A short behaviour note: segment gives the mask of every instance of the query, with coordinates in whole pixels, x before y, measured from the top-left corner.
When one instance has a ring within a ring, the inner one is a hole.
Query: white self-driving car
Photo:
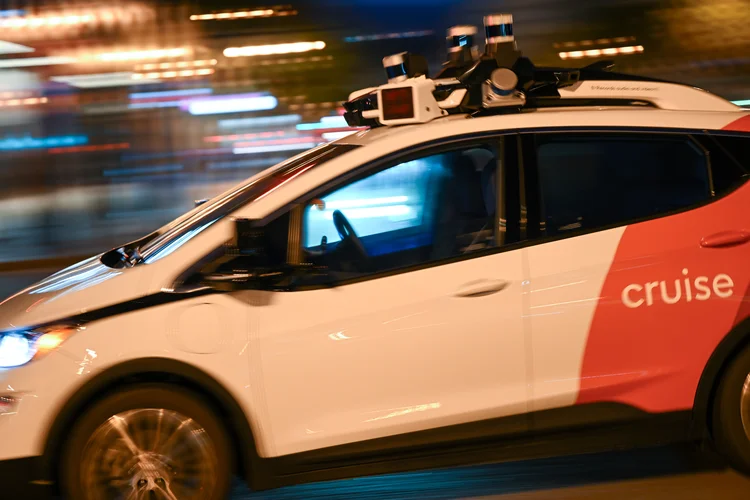
[[[710,442],[737,468],[750,471],[750,187],[748,183],[750,114],[716,96],[691,87],[616,74],[601,65],[574,70],[536,68],[514,51],[508,16],[489,17],[485,55],[457,57],[438,80],[424,77],[420,57],[399,53],[386,61],[389,84],[355,93],[346,104],[348,122],[367,128],[287,160],[205,203],[147,237],[72,266],[7,299],[0,306],[0,471],[3,498],[25,498],[35,491],[84,500],[125,498],[224,499],[233,475],[242,476],[255,489],[368,474],[679,441]]]

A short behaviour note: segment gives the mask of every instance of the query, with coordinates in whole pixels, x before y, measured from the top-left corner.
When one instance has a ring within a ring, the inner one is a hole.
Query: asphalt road
[[[750,496],[750,479],[723,468],[715,457],[702,455],[681,447],[668,448],[530,461],[518,464],[501,464],[367,478],[299,486],[258,493],[250,493],[240,487],[232,498],[238,500],[290,500],[294,499],[317,500],[404,500],[409,499],[434,500],[483,499],[516,500],[634,500],[715,500],[747,500]]]
[[[518,464],[501,464],[375,477],[297,486],[265,492],[252,493],[242,486],[237,487],[231,500],[399,500],[403,499],[438,500],[482,499],[523,500],[563,500],[567,499],[600,500],[678,500],[750,500],[750,479],[725,468],[720,461],[711,455],[699,453],[687,447],[664,448],[529,461]],[[28,273],[22,272],[0,274],[0,300],[55,270],[41,270]]]

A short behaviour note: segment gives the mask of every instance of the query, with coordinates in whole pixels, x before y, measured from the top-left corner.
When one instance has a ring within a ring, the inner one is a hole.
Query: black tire
[[[87,452],[93,453],[97,445],[89,443],[97,431],[114,416],[134,410],[153,409],[162,409],[187,417],[204,430],[205,434],[201,433],[211,445],[209,454],[215,462],[211,462],[217,472],[211,491],[205,491],[200,494],[200,500],[225,500],[230,494],[234,469],[233,457],[227,432],[219,419],[210,409],[210,404],[194,394],[178,387],[166,385],[149,384],[137,386],[114,393],[95,403],[84,411],[72,428],[63,450],[60,466],[60,478],[61,492],[64,498],[72,500],[88,500],[96,497],[85,486],[82,472],[83,462]],[[184,472],[183,477],[190,474]]]
[[[723,374],[715,397],[713,411],[713,433],[717,449],[728,461],[730,466],[743,473],[750,474],[750,418],[745,417],[746,422],[743,426],[742,403],[743,388],[750,372],[750,347],[743,350],[729,365]],[[745,404],[746,412],[749,408],[750,400]],[[745,424],[749,429],[746,433]]]

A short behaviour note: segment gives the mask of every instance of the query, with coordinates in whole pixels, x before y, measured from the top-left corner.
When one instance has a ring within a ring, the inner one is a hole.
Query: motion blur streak
[[[318,145],[314,142],[302,142],[304,143],[275,145],[262,146],[244,147],[238,147],[233,150],[234,154],[255,154],[285,151],[295,151],[309,149]]]
[[[6,59],[0,60],[0,68],[18,68],[40,66],[48,66],[55,65],[72,64],[76,62],[75,58],[59,56],[52,56],[48,57],[39,57],[15,59]]]
[[[209,20],[215,20],[236,19],[258,17],[268,17],[274,15],[274,10],[270,9],[263,9],[265,10],[242,11],[213,14],[193,15],[189,16],[191,21]]]
[[[159,49],[135,51],[113,52],[99,54],[94,56],[96,59],[107,62],[114,61],[133,61],[150,59],[173,58],[182,57],[188,55],[192,52],[189,48],[172,48],[170,49]]]
[[[319,41],[314,42],[301,42],[287,43],[272,45],[247,46],[241,47],[231,47],[224,50],[225,57],[247,57],[282,54],[306,52],[314,50],[323,50],[326,46],[325,42]]]
[[[631,46],[617,47],[598,49],[583,50],[567,52],[560,52],[559,55],[561,59],[577,59],[587,57],[591,57],[612,56],[620,54],[632,54],[641,53],[644,51],[644,47],[640,45],[636,46]]]
[[[201,115],[222,114],[255,111],[265,111],[275,109],[279,101],[273,96],[241,95],[235,96],[224,96],[213,99],[192,100],[187,104],[188,111],[193,115]]]
[[[167,72],[136,73],[131,76],[132,80],[156,80],[168,78],[190,77],[199,76],[205,76],[213,74],[215,70],[208,68],[193,70],[167,71]]]
[[[50,81],[67,84],[82,89],[110,87],[120,87],[135,84],[133,81],[135,74],[128,72],[121,72],[117,73],[88,74],[64,76],[55,76],[50,78]],[[154,78],[150,83],[159,83],[158,79]]]
[[[4,41],[0,41],[0,54],[9,54],[28,53],[36,51],[33,48],[18,44],[10,42]]]
[[[119,143],[115,144],[95,145],[87,146],[83,146],[60,148],[51,148],[47,151],[51,154],[57,154],[74,153],[83,152],[104,151],[121,150],[130,148],[130,144],[126,143]]]
[[[304,147],[334,140],[354,131],[343,119],[341,106],[352,90],[386,82],[381,62],[385,55],[408,51],[427,56],[430,75],[436,75],[444,61],[446,28],[459,24],[480,25],[482,15],[499,10],[518,11],[519,2],[436,0],[301,0],[294,2],[173,1],[131,0],[124,2],[8,2],[0,13],[0,186],[0,262],[88,255],[137,239],[192,208],[195,199],[210,198],[264,168],[299,153]],[[543,9],[523,6],[523,28],[516,34],[525,54],[542,66],[577,66],[606,59],[614,60],[619,71],[690,83],[750,107],[750,81],[747,77],[750,17],[746,2],[739,0],[664,2],[656,0],[623,0],[618,2],[545,0]],[[181,170],[113,175],[115,171],[180,164]],[[300,143],[241,145],[236,143],[280,139],[303,138]]]
[[[169,91],[162,91],[138,93],[129,94],[129,98],[133,100],[156,99],[165,98],[201,95],[207,95],[212,94],[213,90],[210,88],[195,88],[197,89],[192,89]]]

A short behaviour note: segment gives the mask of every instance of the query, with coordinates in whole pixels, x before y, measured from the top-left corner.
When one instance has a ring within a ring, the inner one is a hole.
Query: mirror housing
[[[259,221],[252,219],[243,219],[237,218],[233,220],[234,228],[234,234],[227,251],[237,256],[249,256],[256,257],[263,259],[267,258],[267,246],[265,228],[260,225]]]
[[[269,250],[266,229],[257,219],[233,219],[234,229],[232,238],[224,247],[222,255],[200,271],[200,284],[220,291],[253,290],[266,290],[284,286],[293,273],[292,267],[277,263],[281,259],[274,259]]]
[[[302,264],[295,265],[286,262],[286,254],[281,258],[274,254],[275,250],[269,243],[267,230],[258,219],[234,219],[234,233],[231,240],[221,249],[217,249],[217,256],[212,258],[211,262],[200,270],[197,277],[200,286],[209,287],[215,290],[229,292],[241,290],[288,290],[299,284],[298,280],[320,279],[327,277],[329,271],[325,268]]]

